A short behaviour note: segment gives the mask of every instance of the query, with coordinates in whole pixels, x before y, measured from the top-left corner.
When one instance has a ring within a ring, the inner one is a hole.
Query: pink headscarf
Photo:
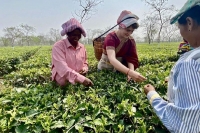
[[[123,11],[122,11],[117,21],[117,23],[118,23],[120,27],[125,28],[126,28],[135,23],[138,23],[139,17],[136,15],[130,12],[130,11],[125,10]],[[128,17],[132,17],[134,18],[129,18]],[[128,18],[127,20],[126,17],[127,18]],[[126,20],[124,20],[125,18]],[[122,21],[123,20],[125,21]]]
[[[76,29],[77,28],[79,28],[81,31],[83,36],[86,37],[86,33],[82,26],[75,18],[71,18],[71,19],[63,24],[62,25],[63,30],[61,32],[61,36],[67,35],[65,34],[69,32],[70,32]]]

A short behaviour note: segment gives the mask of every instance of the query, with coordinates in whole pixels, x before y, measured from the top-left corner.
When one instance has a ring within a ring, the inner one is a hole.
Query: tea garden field
[[[89,72],[86,76],[93,81],[94,86],[90,87],[85,87],[79,84],[66,86],[65,89],[61,89],[54,83],[50,81],[51,71],[51,46],[8,47],[0,47],[0,131],[2,133],[69,133],[122,133],[151,133],[158,132],[163,133],[168,132],[153,111],[143,91],[143,86],[148,83],[155,85],[156,89],[163,98],[166,98],[167,84],[163,81],[169,74],[170,70],[178,58],[176,53],[177,51],[178,43],[153,44],[151,45],[143,44],[138,44],[137,47],[140,64],[140,68],[136,70],[148,78],[144,83],[127,82],[124,74],[107,71],[97,71],[97,61],[94,55],[94,51],[92,45],[86,45],[88,56],[89,68]]]

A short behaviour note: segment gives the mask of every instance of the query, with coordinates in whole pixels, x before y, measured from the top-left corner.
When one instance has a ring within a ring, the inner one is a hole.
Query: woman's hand
[[[94,84],[93,83],[90,79],[86,78],[82,84],[85,86],[93,86]]]
[[[88,69],[84,68],[80,71],[79,70],[79,74],[84,75],[85,76],[87,72],[87,70]]]
[[[131,70],[128,72],[128,76],[130,76],[134,81],[138,82],[142,82],[146,80],[146,78],[140,74],[140,73],[133,70]]]
[[[127,80],[128,82],[131,81],[131,78],[128,74],[127,76]]]
[[[154,85],[153,87],[151,84],[148,84],[144,86],[144,91],[146,95],[147,95],[149,91],[155,91]]]

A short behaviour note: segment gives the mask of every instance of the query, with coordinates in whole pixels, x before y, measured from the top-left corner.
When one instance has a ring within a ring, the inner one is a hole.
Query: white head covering
[[[136,15],[130,12],[130,11],[125,10],[123,11],[122,11],[117,21],[117,23],[118,23],[120,27],[125,28],[126,28],[135,23],[138,23],[139,17]]]

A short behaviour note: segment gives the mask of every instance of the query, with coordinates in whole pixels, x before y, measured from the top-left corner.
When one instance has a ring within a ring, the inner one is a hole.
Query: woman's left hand
[[[147,95],[149,91],[155,91],[154,85],[153,87],[151,84],[148,84],[144,86],[144,91],[146,95]]]

